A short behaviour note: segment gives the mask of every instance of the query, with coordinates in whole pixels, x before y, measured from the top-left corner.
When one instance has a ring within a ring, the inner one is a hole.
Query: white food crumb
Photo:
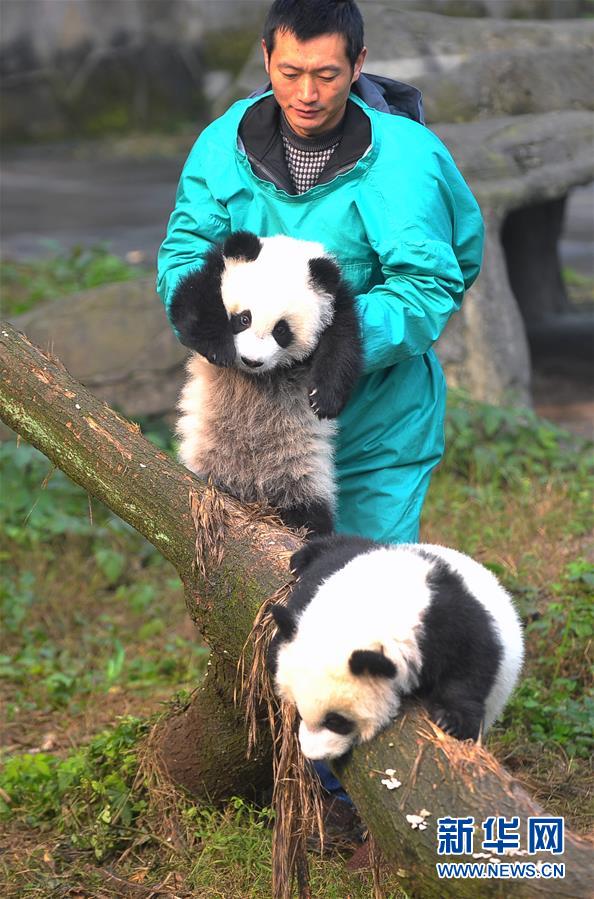
[[[381,783],[389,790],[397,789],[401,786],[401,782],[393,777],[381,779]]]
[[[432,813],[425,809],[422,809],[418,815],[413,814],[411,815],[406,815],[406,819],[411,826],[412,829],[416,829],[423,830],[427,829],[427,824],[425,820]]]

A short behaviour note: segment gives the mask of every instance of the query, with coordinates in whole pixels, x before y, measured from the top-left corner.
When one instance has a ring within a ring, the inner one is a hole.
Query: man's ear
[[[270,74],[270,59],[264,38],[263,40],[262,38],[261,43],[264,59],[264,63],[265,69],[268,75]]]
[[[358,80],[367,55],[367,48],[363,47],[360,53],[355,62],[354,67],[353,76],[351,84]]]

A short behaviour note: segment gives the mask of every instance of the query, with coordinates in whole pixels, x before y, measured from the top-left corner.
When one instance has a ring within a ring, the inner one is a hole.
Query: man
[[[362,19],[355,2],[335,0],[275,0],[264,28],[263,52],[272,90],[239,102],[204,130],[191,152],[180,180],[175,208],[159,256],[158,289],[167,307],[179,278],[200,265],[209,248],[235,230],[248,229],[263,237],[281,233],[323,243],[336,257],[357,295],[365,355],[364,375],[341,419],[336,458],[339,492],[337,530],[389,542],[418,541],[420,514],[432,470],[442,457],[445,387],[442,371],[431,347],[479,271],[482,247],[482,225],[478,207],[445,147],[429,130],[405,115],[419,115],[416,91],[381,80],[380,88],[400,91],[404,114],[393,116],[376,83],[360,76],[365,56]]]
[[[420,512],[432,472],[444,449],[445,384],[441,368],[431,348],[477,275],[482,255],[482,224],[479,209],[444,145],[422,123],[420,96],[414,88],[360,73],[366,56],[361,14],[352,0],[275,0],[267,16],[262,46],[271,89],[235,104],[201,134],[185,165],[167,235],[159,254],[158,290],[168,307],[178,279],[201,265],[207,249],[237,229],[248,229],[263,237],[281,234],[321,242],[334,254],[357,295],[365,357],[363,377],[341,417],[336,459],[339,493],[337,530],[392,543],[418,541]],[[321,780],[331,790],[340,788],[327,769]]]

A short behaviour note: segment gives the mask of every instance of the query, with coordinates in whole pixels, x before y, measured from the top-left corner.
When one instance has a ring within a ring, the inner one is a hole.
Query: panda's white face
[[[296,692],[280,686],[287,673],[288,659],[280,660],[279,673],[277,679],[277,688],[282,696],[296,704],[300,717],[299,739],[303,755],[313,760],[336,758],[345,754],[353,745],[370,740],[397,714],[400,706],[400,697],[394,686],[394,679],[366,673],[355,675],[351,672],[347,660],[340,672],[322,671],[317,668],[315,682],[305,683],[302,669]],[[329,687],[334,679],[334,689]]]
[[[280,697],[296,704],[301,720],[299,735],[302,752],[311,759],[336,758],[347,752],[352,745],[372,739],[399,711],[402,694],[408,694],[416,687],[421,661],[419,639],[423,612],[430,600],[426,579],[428,563],[417,556],[404,556],[399,567],[400,583],[394,584],[393,549],[380,548],[355,558],[321,584],[315,596],[298,618],[294,637],[280,644],[276,660],[275,686]]]
[[[251,374],[262,374],[280,367],[289,366],[308,357],[316,347],[321,333],[333,319],[333,298],[316,287],[311,278],[308,260],[327,255],[321,244],[297,240],[283,236],[259,239],[262,246],[257,259],[251,260],[226,258],[221,287],[223,302],[231,320],[237,354],[236,367]]]

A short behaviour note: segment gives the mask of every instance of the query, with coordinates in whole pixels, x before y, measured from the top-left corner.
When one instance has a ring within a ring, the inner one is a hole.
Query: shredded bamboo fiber
[[[385,899],[386,895],[382,885],[382,854],[371,832],[368,832],[367,837],[369,848],[369,863],[372,874],[374,895],[374,899]]]
[[[274,623],[269,610],[271,605],[285,602],[291,590],[290,584],[283,587],[265,601],[258,612],[250,635],[244,646],[238,666],[239,694],[245,704],[248,733],[248,756],[256,746],[258,724],[264,713],[270,729],[273,743],[273,806],[275,814],[272,844],[272,871],[273,899],[291,899],[295,878],[300,899],[309,899],[310,895],[306,844],[308,835],[318,831],[323,850],[323,834],[321,788],[310,764],[301,753],[298,736],[299,717],[294,703],[280,702],[275,697],[266,662],[270,641],[274,631]],[[246,656],[251,647],[252,653],[250,667],[246,676]]]
[[[223,558],[225,535],[228,522],[228,516],[223,498],[209,479],[207,486],[200,492],[194,489],[190,490],[189,498],[191,514],[194,522],[196,535],[196,565],[202,577],[206,580],[208,568],[212,571],[219,567]]]

